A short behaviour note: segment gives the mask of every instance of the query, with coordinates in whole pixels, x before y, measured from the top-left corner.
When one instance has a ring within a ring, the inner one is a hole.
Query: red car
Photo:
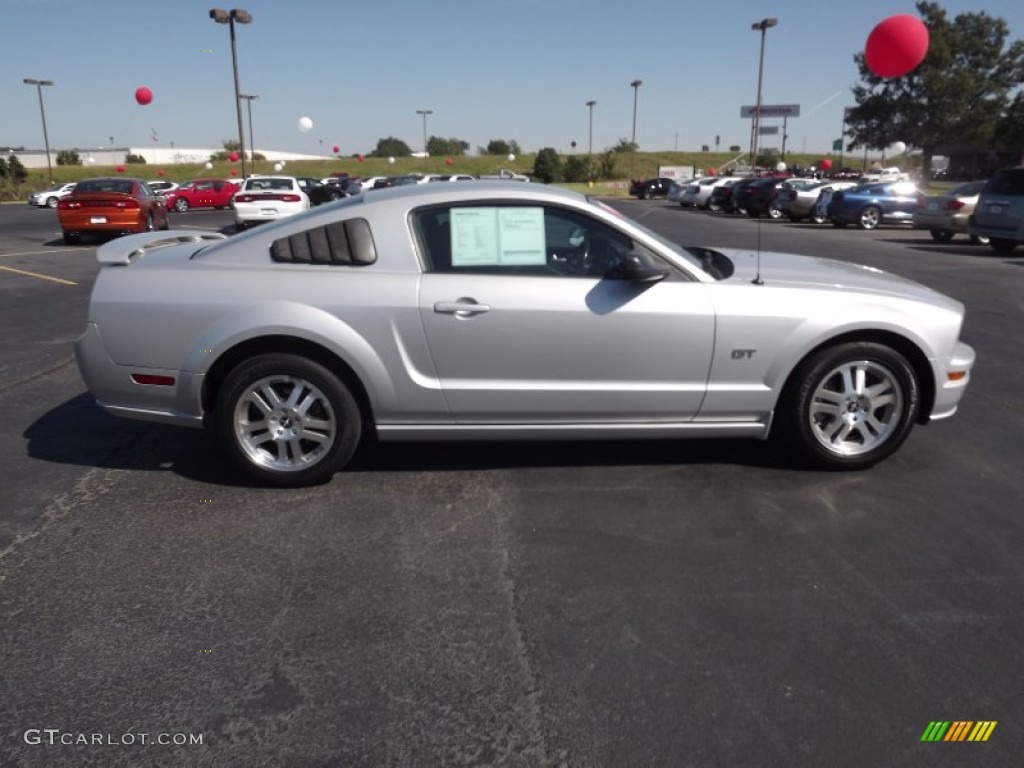
[[[177,212],[185,212],[192,208],[230,208],[232,197],[239,188],[235,183],[221,179],[195,179],[184,183],[177,188],[166,193],[165,198],[167,207]]]
[[[71,244],[79,242],[84,233],[118,234],[148,232],[156,229],[165,230],[169,229],[168,214],[164,198],[150,189],[145,181],[133,178],[114,177],[88,179],[78,182],[73,192],[58,201],[57,211],[65,242]]]

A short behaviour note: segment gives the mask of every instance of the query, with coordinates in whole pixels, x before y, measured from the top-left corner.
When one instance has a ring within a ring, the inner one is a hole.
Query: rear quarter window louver
[[[356,218],[330,224],[276,240],[272,244],[270,249],[272,261],[285,263],[363,266],[375,263],[377,256],[375,246],[367,219]]]

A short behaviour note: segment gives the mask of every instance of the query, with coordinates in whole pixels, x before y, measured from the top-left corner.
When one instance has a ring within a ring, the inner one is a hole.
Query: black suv
[[[1024,243],[1024,165],[996,172],[981,191],[973,213],[968,220],[968,232],[973,237],[988,237],[991,248],[998,253],[1005,254],[1012,252],[1018,244]]]

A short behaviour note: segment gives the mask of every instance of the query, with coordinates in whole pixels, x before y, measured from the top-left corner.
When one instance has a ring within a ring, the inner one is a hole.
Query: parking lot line
[[[80,247],[69,248],[51,249],[45,251],[25,252],[20,252],[4,253],[0,252],[0,256],[14,256],[37,255],[41,255],[62,252],[89,250],[88,246]]]
[[[34,277],[59,283],[67,285],[77,285],[77,282],[32,272],[4,266],[0,266],[0,270],[8,271],[27,276]]]

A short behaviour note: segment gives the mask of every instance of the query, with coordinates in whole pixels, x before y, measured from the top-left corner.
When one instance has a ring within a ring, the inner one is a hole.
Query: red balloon
[[[832,160],[826,158],[821,161],[820,166],[823,170],[830,170],[832,166]]]
[[[715,170],[716,169],[708,167],[706,171],[708,176],[714,176],[715,174]]]
[[[874,74],[885,78],[902,76],[916,68],[926,56],[929,45],[929,32],[924,23],[917,17],[907,14],[898,14],[885,19],[874,28],[867,39],[865,47],[865,63]]]
[[[233,169],[230,170],[230,175],[233,176],[237,176],[237,170]]]
[[[139,105],[146,105],[150,104],[153,98],[152,91],[148,88],[143,86],[136,89],[135,94],[135,99]]]
[[[232,151],[229,156],[229,160],[232,162],[236,162],[239,160],[239,156],[237,152]]]
[[[116,169],[118,173],[123,173],[125,170],[125,166],[123,165],[117,165]]]
[[[334,145],[332,149],[333,153],[337,154],[340,150],[340,148],[338,145]]]
[[[163,177],[164,175],[164,171],[163,169],[159,169],[157,172],[157,174],[159,177]]]
[[[360,155],[357,156],[357,161],[361,163],[363,162],[364,158],[364,156],[360,154]]]
[[[453,163],[453,158],[449,157],[445,159],[445,164],[450,167]]]

